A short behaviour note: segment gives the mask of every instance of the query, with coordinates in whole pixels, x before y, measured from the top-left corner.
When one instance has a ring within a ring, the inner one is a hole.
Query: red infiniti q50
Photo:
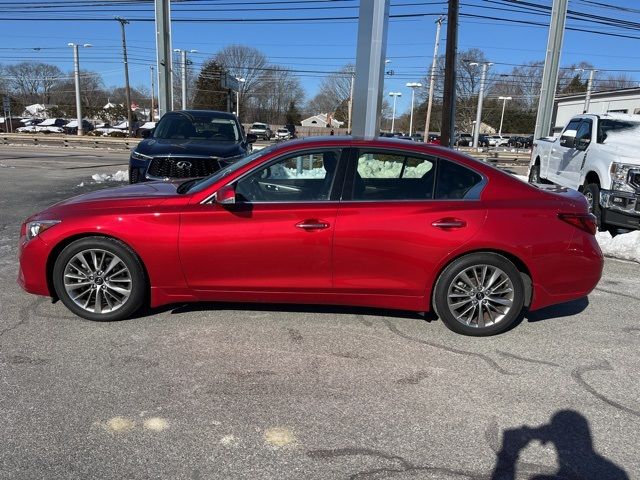
[[[423,312],[433,310],[454,331],[470,335],[492,335],[506,330],[521,318],[521,312],[583,297],[590,293],[600,279],[604,260],[594,237],[595,223],[584,198],[577,192],[531,186],[489,165],[441,147],[390,139],[360,140],[347,137],[330,137],[321,139],[295,141],[258,151],[206,178],[179,183],[153,182],[97,191],[63,201],[29,218],[21,228],[19,282],[27,292],[59,298],[73,313],[91,320],[114,320],[129,317],[147,301],[151,307],[172,303],[203,301],[269,302],[370,306]]]

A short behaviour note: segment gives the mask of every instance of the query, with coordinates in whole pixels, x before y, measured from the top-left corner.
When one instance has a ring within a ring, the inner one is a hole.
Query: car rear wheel
[[[130,316],[142,306],[145,297],[146,283],[143,267],[134,252],[122,243],[114,239],[103,237],[86,237],[73,242],[63,249],[55,262],[53,272],[53,284],[57,295],[67,308],[77,315],[90,320],[105,321],[121,320]]]
[[[540,170],[540,165],[538,164],[534,164],[531,168],[529,173],[528,182],[530,183],[534,183],[538,184],[541,183]]]
[[[519,319],[524,303],[524,286],[519,272],[512,262],[498,254],[486,252],[467,255],[454,261],[444,269],[437,281],[434,290],[433,304],[437,315],[449,329],[461,334],[473,336],[485,336],[498,334],[512,327]]]
[[[599,185],[593,183],[589,183],[584,185],[583,189],[583,193],[587,201],[589,207],[589,211],[596,217],[597,225],[600,230],[606,230],[606,226],[602,222],[601,218],[602,214],[600,204],[599,202],[600,198],[600,190]]]

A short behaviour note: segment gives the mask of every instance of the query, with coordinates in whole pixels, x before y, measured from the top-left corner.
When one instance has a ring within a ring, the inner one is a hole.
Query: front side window
[[[576,141],[581,140],[591,140],[592,122],[589,120],[583,120],[577,130],[576,137]]]
[[[290,155],[275,161],[250,173],[239,181],[236,187],[237,202],[285,202],[316,201],[329,200],[341,153],[340,149],[325,150],[301,154]]]
[[[370,152],[360,152],[357,163],[357,169],[354,180],[353,191],[353,200],[421,200],[433,198],[434,172],[435,159],[419,157],[398,153]]]

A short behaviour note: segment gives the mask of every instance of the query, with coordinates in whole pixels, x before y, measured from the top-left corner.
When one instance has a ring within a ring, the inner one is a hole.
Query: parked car
[[[35,127],[37,133],[65,133],[63,128],[68,122],[67,120],[60,118],[50,118],[44,120]]]
[[[78,131],[78,124],[77,120],[73,120],[62,126],[64,133],[69,134],[76,135]],[[83,119],[82,122],[83,132],[86,133],[90,132],[94,130],[94,125],[87,120]]]
[[[500,135],[492,135],[488,137],[489,146],[493,147],[506,146],[507,146],[508,142],[508,138]]]
[[[167,180],[203,177],[211,174],[246,155],[251,150],[251,145],[256,139],[254,134],[243,135],[237,117],[227,112],[199,110],[169,112],[164,115],[150,135],[139,143],[130,155],[129,178],[131,183],[153,180]]]
[[[150,122],[146,122],[140,126],[137,130],[135,135],[136,137],[147,138],[152,132],[155,129],[157,122],[153,122],[149,121]]]
[[[24,119],[19,122],[24,125],[14,130],[19,133],[35,133],[37,125],[43,122],[43,119],[32,118],[30,119]]]
[[[249,131],[249,133],[256,135],[256,136],[265,140],[269,140],[273,137],[273,132],[268,124],[261,123],[253,123]]]
[[[472,146],[473,144],[473,137],[471,134],[467,133],[459,133],[461,134],[456,134],[455,138],[455,142],[454,142],[456,146]]]
[[[638,152],[640,145],[640,115],[602,114],[603,115],[585,114],[572,118],[562,132],[559,138],[534,140],[529,171],[529,181],[535,183],[550,181],[562,186],[582,192],[586,196],[592,213],[596,216],[601,230],[610,230],[614,232],[619,228],[632,229],[640,229],[640,159]]]
[[[503,332],[517,323],[526,304],[528,311],[586,296],[600,280],[604,259],[595,239],[595,221],[583,196],[572,190],[537,188],[491,166],[451,150],[420,143],[388,139],[362,140],[336,136],[280,143],[254,153],[201,180],[148,183],[95,191],[60,202],[28,218],[21,227],[19,246],[20,270],[17,280],[27,292],[59,298],[74,314],[92,320],[119,320],[131,316],[149,299],[151,307],[177,302],[218,301],[355,305],[426,312],[434,310],[449,328],[463,334],[482,336]],[[162,117],[154,134],[174,132],[181,138],[148,139],[167,146],[192,141],[174,121],[204,115],[196,112],[173,112]],[[240,132],[236,118],[226,113],[234,131]]]
[[[276,140],[287,140],[291,138],[291,134],[289,130],[286,128],[279,128],[276,132]]]
[[[410,136],[414,141],[419,142],[423,142],[424,140],[423,134],[421,133],[415,132]]]
[[[478,146],[481,147],[489,147],[489,136],[485,134],[480,134],[478,138]]]
[[[428,143],[436,145],[440,145],[441,143],[440,139],[440,135],[430,133],[428,137]]]

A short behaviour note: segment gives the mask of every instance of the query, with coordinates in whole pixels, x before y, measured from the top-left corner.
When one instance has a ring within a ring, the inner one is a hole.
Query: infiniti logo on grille
[[[193,167],[191,162],[184,161],[180,161],[176,163],[177,168],[181,169],[185,169]]]

